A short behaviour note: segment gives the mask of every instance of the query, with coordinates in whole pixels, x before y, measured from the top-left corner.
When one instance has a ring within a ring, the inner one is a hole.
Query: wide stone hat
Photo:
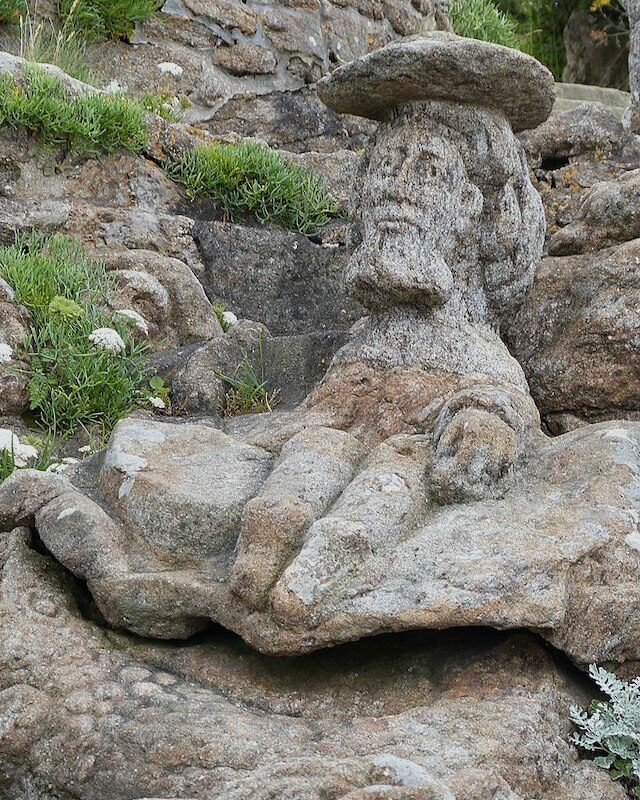
[[[515,131],[536,127],[547,119],[552,109],[555,97],[554,79],[550,71],[534,58],[514,49],[445,32],[431,32],[393,43],[340,67],[318,83],[318,94],[325,104],[336,111],[380,120],[392,108],[406,103],[433,100],[445,100],[499,109],[506,115]]]

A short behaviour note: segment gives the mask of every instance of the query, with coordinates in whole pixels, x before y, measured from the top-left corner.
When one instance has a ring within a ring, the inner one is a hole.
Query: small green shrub
[[[64,24],[71,26],[80,37],[88,41],[99,39],[129,39],[136,23],[141,22],[159,9],[163,5],[163,0],[59,0],[59,15]]]
[[[26,307],[31,317],[31,330],[24,347],[30,374],[29,388],[30,406],[43,426],[52,434],[66,436],[79,426],[98,425],[106,436],[117,421],[142,400],[142,388],[147,378],[145,368],[145,346],[133,342],[129,325],[106,310],[113,284],[103,265],[90,259],[79,245],[64,237],[45,238],[35,234],[20,240],[13,246],[0,248],[0,276],[14,289],[16,302]],[[123,344],[125,350],[114,352],[99,346],[92,339],[96,330],[111,329]]]
[[[609,701],[592,700],[588,712],[574,706],[570,712],[570,719],[582,732],[572,735],[572,741],[581,748],[595,755],[594,762],[597,766],[607,770],[612,780],[621,782],[632,797],[640,797],[640,677],[628,682],[619,680],[616,676],[592,664],[589,669],[589,674]]]
[[[331,217],[338,213],[338,206],[328,194],[320,178],[309,171],[289,162],[269,147],[251,141],[238,144],[214,144],[194,148],[181,159],[164,163],[165,171],[170,178],[184,186],[188,197],[192,199],[202,196],[214,199],[230,219],[239,212],[251,212],[264,222],[277,222],[290,229],[309,236],[329,222]]]
[[[458,35],[470,38],[478,39],[518,49],[521,41],[516,20],[508,14],[500,10],[493,0],[451,0],[449,8],[449,17],[455,31]]]
[[[0,0],[0,24],[14,24],[19,22],[20,18],[27,10],[26,0]]]
[[[227,387],[221,409],[223,416],[235,416],[256,413],[271,412],[278,402],[280,390],[268,391],[266,379],[265,381],[262,354],[262,345],[260,341],[260,356],[261,364],[259,377],[249,360],[245,351],[243,358],[231,376],[218,372],[214,373]]]
[[[147,143],[146,127],[143,110],[137,103],[121,95],[97,94],[82,94],[74,97],[66,90],[58,79],[45,73],[37,67],[28,67],[16,82],[11,75],[0,74],[0,124],[16,127],[25,127],[39,136],[47,146],[64,145],[70,150],[88,153],[103,151],[112,152],[122,148],[139,153]]]

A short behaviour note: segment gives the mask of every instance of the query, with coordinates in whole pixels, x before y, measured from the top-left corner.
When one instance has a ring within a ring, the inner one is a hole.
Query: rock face
[[[587,700],[582,687],[531,636],[461,632],[439,637],[420,635],[371,642],[294,662],[264,658],[224,636],[180,648],[161,647],[132,638],[114,636],[83,616],[86,600],[72,581],[51,559],[30,548],[28,532],[19,530],[3,537],[1,550],[3,635],[0,640],[0,704],[2,719],[0,791],[14,800],[51,797],[126,800],[133,797],[254,800],[288,796],[301,800],[351,800],[374,797],[402,800],[483,800],[488,797],[522,800],[533,796],[549,800],[623,800],[624,790],[591,764],[578,762],[568,740],[567,706]]]
[[[158,89],[184,97],[189,105],[184,119],[216,135],[258,136],[273,145],[296,151],[362,148],[374,126],[356,118],[342,118],[318,101],[314,83],[336,67],[401,37],[448,25],[437,3],[427,0],[315,0],[300,2],[281,0],[265,5],[255,0],[240,3],[229,0],[172,0],[164,4],[162,14],[154,15],[141,26],[134,49],[122,43],[101,44],[88,55],[95,74],[103,76],[105,84],[114,79],[134,92],[147,91],[151,74]]]
[[[587,703],[586,688],[564,656],[540,643],[544,638],[580,666],[593,661],[632,665],[640,662],[640,537],[636,507],[640,491],[640,425],[626,421],[582,427],[555,438],[543,436],[533,394],[554,433],[576,427],[574,412],[591,419],[640,412],[637,403],[637,190],[640,149],[634,136],[603,111],[581,108],[522,136],[541,195],[532,187],[524,151],[512,130],[542,120],[554,100],[551,78],[534,60],[498,47],[441,33],[390,45],[323,78],[321,94],[333,108],[318,120],[318,137],[328,149],[380,118],[356,181],[355,153],[287,155],[323,168],[345,208],[361,205],[360,221],[338,221],[312,241],[266,227],[218,222],[206,203],[189,204],[157,167],[161,157],[194,143],[195,132],[159,123],[147,160],[117,155],[99,163],[63,159],[59,169],[27,139],[9,138],[1,169],[0,233],[35,227],[79,234],[119,279],[117,307],[141,313],[176,407],[198,418],[163,420],[141,411],[119,422],[106,449],[61,475],[22,469],[0,485],[0,795],[17,800],[245,799],[346,800],[624,800],[625,790],[577,755],[569,741],[568,706]],[[199,92],[208,98],[212,129],[246,102],[238,127],[280,122],[273,108],[288,103],[290,118],[317,103],[311,83],[326,70],[327,31],[344,10],[348,33],[365,18],[384,32],[411,33],[440,16],[428,3],[294,0],[270,4],[185,0],[168,4],[166,39],[153,55],[173,62],[166,81],[193,81],[206,60]],[[265,362],[267,386],[283,390],[283,404],[274,413],[222,418],[223,380],[243,357]],[[7,289],[0,286],[0,345],[19,341],[29,323]],[[224,335],[208,300],[219,300],[259,321],[239,320]],[[143,71],[152,48],[142,44],[129,69]],[[236,82],[250,80],[260,95],[239,95]],[[544,211],[553,223],[543,264]],[[340,343],[322,384],[313,384]],[[336,108],[367,117],[341,121]],[[233,84],[215,93],[221,71]],[[352,300],[343,300],[342,269]],[[296,135],[310,142],[305,120]]]
[[[518,314],[503,327],[511,350],[523,367],[534,398],[550,431],[558,434],[589,421],[623,417],[636,419],[640,394],[635,355],[639,322],[637,306],[637,248],[639,203],[638,190],[640,159],[636,137],[604,110],[588,112],[587,106],[558,114],[536,130],[521,136],[532,163],[547,215],[549,258],[545,258],[536,272],[533,286]]]
[[[300,235],[276,227],[268,228],[218,222],[196,221],[193,232],[204,266],[200,279],[210,299],[220,299],[239,316],[260,321],[275,334],[300,334],[312,331],[327,331],[347,328],[364,314],[361,304],[346,295],[343,279],[344,269],[353,250],[350,241],[315,243]]]

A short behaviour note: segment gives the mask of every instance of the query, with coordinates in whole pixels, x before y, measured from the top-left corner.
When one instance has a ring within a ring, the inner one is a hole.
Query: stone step
[[[572,109],[586,102],[593,103],[599,103],[605,106],[620,120],[631,103],[631,94],[617,89],[579,84],[556,82],[556,99],[552,113]]]

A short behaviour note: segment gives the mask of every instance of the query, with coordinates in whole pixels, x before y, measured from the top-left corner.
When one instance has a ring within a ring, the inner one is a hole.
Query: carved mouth
[[[385,236],[391,234],[405,234],[414,235],[416,232],[421,233],[421,227],[416,222],[402,218],[392,217],[386,217],[374,220],[376,231],[380,236]]]

